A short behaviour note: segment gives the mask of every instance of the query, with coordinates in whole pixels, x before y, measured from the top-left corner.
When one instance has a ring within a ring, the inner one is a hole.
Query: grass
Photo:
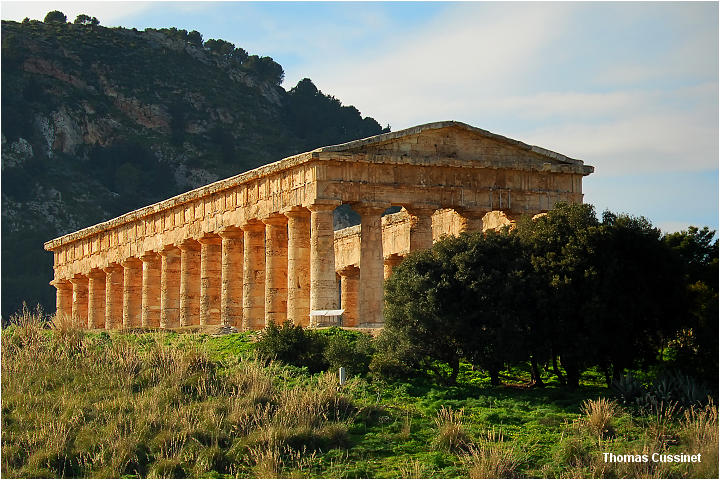
[[[421,378],[409,383],[379,384],[355,376],[340,389],[334,373],[309,375],[305,369],[264,362],[254,358],[249,335],[236,334],[219,337],[200,333],[127,332],[123,333],[86,333],[61,324],[52,329],[43,328],[41,315],[28,312],[2,333],[2,456],[0,473],[5,477],[190,477],[335,478],[680,477],[717,478],[718,422],[716,405],[682,411],[668,408],[636,417],[603,396],[608,393],[593,385],[572,393],[553,386],[544,389],[492,388],[477,376],[454,387],[439,387]],[[702,463],[604,463],[602,453],[702,453]]]

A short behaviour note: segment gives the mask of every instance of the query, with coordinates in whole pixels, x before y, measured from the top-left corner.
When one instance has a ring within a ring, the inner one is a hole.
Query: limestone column
[[[144,328],[156,328],[160,326],[161,306],[161,258],[156,252],[148,252],[140,258],[143,261],[142,270],[141,326]]]
[[[132,257],[125,260],[121,263],[124,269],[123,274],[123,328],[138,328],[141,324],[142,296],[142,261]]]
[[[201,279],[200,302],[200,325],[220,325],[221,306],[220,302],[221,278],[221,238],[216,235],[209,235],[200,239],[201,249]]]
[[[294,324],[305,327],[309,325],[310,298],[310,211],[301,207],[294,207],[285,212],[288,219],[288,259],[287,310],[287,316]]]
[[[343,320],[343,326],[348,327],[357,327],[359,314],[358,307],[358,295],[360,271],[356,266],[347,266],[339,272],[341,276],[341,308],[345,310],[342,316]]]
[[[56,316],[58,323],[65,322],[63,321],[71,320],[72,316],[73,292],[73,287],[71,282],[66,280],[54,280],[49,283],[56,288]]]
[[[88,277],[79,274],[69,280],[72,284],[72,326],[79,328],[87,328],[88,320]]]
[[[123,328],[124,281],[123,267],[117,263],[113,263],[103,269],[106,275],[105,288],[105,327],[107,330]]]
[[[180,295],[180,326],[200,325],[200,245],[197,241],[191,240],[187,240],[179,245],[181,252]]]
[[[265,321],[266,325],[272,322],[278,325],[284,323],[287,318],[288,259],[288,236],[287,227],[288,219],[283,215],[272,215],[262,221],[265,223],[266,254],[265,285]]]
[[[239,228],[229,227],[219,232],[222,239],[221,250],[221,322],[224,327],[242,328],[243,302],[243,258],[244,254],[243,245],[243,232]]]
[[[181,324],[179,320],[180,314],[181,252],[179,248],[172,246],[168,246],[160,251],[161,259],[160,302],[160,328],[168,329],[177,327]]]
[[[483,217],[488,211],[487,209],[471,208],[455,208],[455,211],[461,216],[460,227],[460,233],[469,232],[481,232],[483,229]]]
[[[243,321],[242,326],[244,330],[259,330],[265,328],[265,225],[258,221],[252,221],[242,226],[244,233],[243,287]]]
[[[387,280],[391,275],[394,269],[403,259],[403,257],[396,254],[391,254],[385,259],[383,263],[384,267],[384,280]]]
[[[432,228],[432,216],[437,208],[424,206],[406,206],[405,209],[409,213],[410,217],[409,251],[413,251],[431,248],[433,243]]]
[[[89,274],[88,289],[88,319],[87,328],[92,329],[100,329],[105,328],[105,312],[106,290],[106,273],[99,269],[92,269]]]
[[[361,238],[359,266],[360,270],[359,309],[359,326],[372,326],[377,327],[383,325],[383,287],[384,279],[382,233],[382,227],[381,218],[386,206],[367,203],[353,206],[354,210],[361,215]]]
[[[336,280],[334,250],[333,212],[337,204],[313,204],[308,207],[311,212],[310,263],[310,310],[338,309],[338,288]],[[319,324],[313,325],[319,319],[312,319],[310,326],[323,326]]]

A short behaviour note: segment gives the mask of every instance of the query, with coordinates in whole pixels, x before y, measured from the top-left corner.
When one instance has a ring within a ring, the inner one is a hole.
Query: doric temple
[[[70,317],[75,325],[90,328],[174,327],[196,325],[220,325],[248,330],[264,328],[267,322],[281,323],[287,319],[299,325],[322,326],[324,317],[311,317],[310,311],[344,309],[342,325],[352,327],[378,327],[383,325],[383,282],[394,266],[411,251],[426,248],[443,235],[491,228],[514,221],[520,215],[534,215],[549,210],[559,201],[582,203],[582,178],[594,170],[581,161],[458,122],[450,121],[427,124],[347,143],[319,148],[225,179],[47,242],[44,249],[54,252],[54,280],[57,315]],[[341,204],[349,204],[362,218],[359,226],[333,231],[333,210]],[[382,216],[390,206],[403,207],[399,212]]]

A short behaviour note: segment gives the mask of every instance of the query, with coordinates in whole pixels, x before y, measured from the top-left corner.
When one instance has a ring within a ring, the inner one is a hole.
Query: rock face
[[[187,39],[187,32],[175,29],[141,31],[65,24],[2,22],[2,315],[5,319],[25,301],[52,307],[54,291],[47,283],[53,259],[25,246],[29,243],[38,246],[45,240],[106,219],[297,152],[381,133],[382,129],[374,119],[361,117],[357,110],[319,92],[307,79],[289,92],[280,87],[283,68],[267,57],[249,56],[241,48],[222,55]]]

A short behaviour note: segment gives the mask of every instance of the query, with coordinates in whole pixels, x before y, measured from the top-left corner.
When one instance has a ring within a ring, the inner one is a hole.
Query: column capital
[[[262,222],[267,225],[271,225],[282,226],[286,225],[289,219],[285,215],[277,213],[273,213],[262,219]]]
[[[157,253],[153,251],[146,251],[139,257],[142,262],[144,263],[155,262],[160,260],[160,255]]]
[[[259,220],[255,219],[250,219],[241,227],[243,231],[249,231],[254,232],[265,231],[265,224]]]
[[[130,257],[120,262],[121,265],[125,268],[131,268],[135,267],[136,268],[141,266],[143,262],[139,259],[134,257]]]
[[[359,267],[358,267],[354,265],[349,265],[345,267],[336,272],[342,276],[353,278],[355,277],[359,277],[360,272]]]
[[[389,205],[385,203],[381,202],[358,202],[354,203],[351,203],[352,209],[362,216],[367,215],[382,215]]]
[[[238,227],[234,226],[226,226],[218,231],[218,235],[222,238],[242,238],[244,234],[242,229]]]
[[[71,288],[72,284],[68,279],[55,279],[48,283],[49,284],[59,289],[66,288]]]
[[[199,251],[200,247],[200,246],[199,242],[193,239],[186,239],[177,245],[180,250],[183,251]]]
[[[94,278],[100,278],[104,279],[106,275],[105,276],[105,272],[102,269],[98,268],[95,268],[91,269],[88,275],[89,277]]]
[[[180,249],[176,246],[173,244],[172,244],[164,246],[162,249],[159,250],[158,254],[161,256],[178,256],[180,253]]]
[[[106,274],[120,271],[122,270],[122,266],[120,264],[116,263],[110,263],[110,264],[102,268],[103,272],[107,273]]]
[[[289,218],[305,218],[310,216],[310,212],[307,208],[300,206],[291,206],[293,207],[288,207],[281,210],[282,214]]]
[[[408,212],[410,215],[417,216],[431,216],[434,212],[440,208],[438,204],[430,204],[416,203],[414,204],[403,205],[404,210]]]
[[[313,203],[307,206],[308,210],[313,211],[322,211],[333,210],[343,203],[339,200],[327,199],[316,199]]]
[[[454,210],[459,214],[467,218],[481,218],[491,210],[486,207],[453,207]]]
[[[86,275],[80,274],[76,274],[71,278],[68,280],[74,285],[80,285],[87,284],[88,282],[88,278]]]
[[[220,236],[216,234],[212,233],[208,233],[198,239],[198,242],[202,245],[221,245],[222,240]]]

